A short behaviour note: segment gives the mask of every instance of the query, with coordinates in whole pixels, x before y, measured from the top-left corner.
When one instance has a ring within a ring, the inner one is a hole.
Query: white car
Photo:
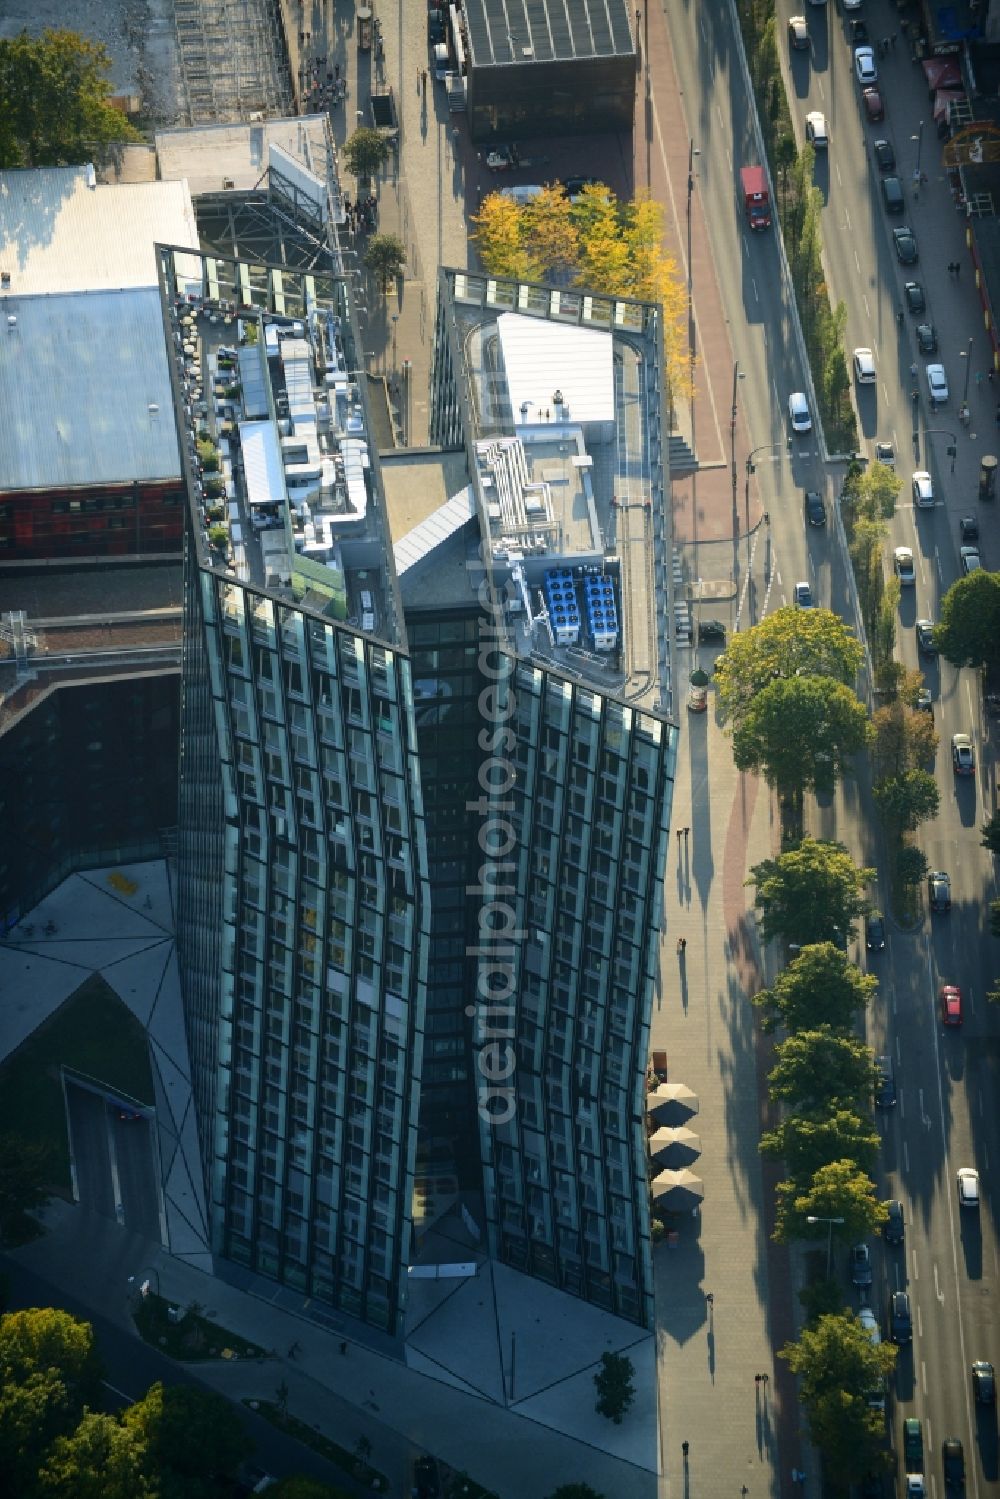
[[[876,371],[874,358],[871,348],[855,348],[853,356],[855,378],[858,384],[876,384]]]
[[[912,481],[913,503],[918,508],[932,508],[934,504],[934,497],[931,477],[928,471],[918,471],[913,474]]]
[[[981,568],[981,557],[977,547],[966,546],[960,548],[960,557],[963,574],[967,575]]]
[[[797,608],[810,609],[814,607],[811,586],[808,581],[796,582],[794,589],[794,603]]]
[[[939,363],[926,365],[926,376],[931,399],[934,404],[943,404],[948,401],[949,395],[947,382],[943,365]]]
[[[957,1173],[957,1180],[958,1194],[960,1207],[978,1209],[979,1205],[979,1172],[973,1168],[960,1168]]]
[[[805,128],[806,139],[817,149],[826,149],[829,143],[828,132],[825,116],[821,111],[811,111],[806,115]]]
[[[855,48],[854,55],[855,72],[859,82],[862,86],[875,84],[878,76],[873,49],[869,45]]]
[[[811,416],[807,399],[804,392],[794,392],[789,396],[788,405],[789,418],[794,432],[803,433],[811,431],[812,427]]]
[[[894,563],[895,571],[902,586],[915,586],[915,570],[912,550],[906,546],[896,547],[894,554]]]

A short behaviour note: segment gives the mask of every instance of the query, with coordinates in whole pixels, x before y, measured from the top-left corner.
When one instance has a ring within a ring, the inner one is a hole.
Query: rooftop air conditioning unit
[[[229,177],[223,177],[223,190],[233,190],[235,187],[235,182],[233,178]]]

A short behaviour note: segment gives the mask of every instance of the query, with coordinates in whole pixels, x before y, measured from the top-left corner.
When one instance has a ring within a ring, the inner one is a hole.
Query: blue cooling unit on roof
[[[548,569],[544,576],[544,590],[550,623],[555,641],[559,645],[575,645],[579,643],[581,627],[581,618],[571,569]]]
[[[613,585],[609,578],[588,576],[585,583],[587,623],[596,650],[606,652],[614,650],[618,644],[619,632]]]

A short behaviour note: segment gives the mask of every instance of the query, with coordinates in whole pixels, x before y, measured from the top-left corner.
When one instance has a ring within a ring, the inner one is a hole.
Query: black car
[[[925,311],[926,307],[925,295],[921,284],[914,281],[907,281],[904,285],[904,293],[909,311],[915,314],[919,314]]]
[[[938,351],[938,341],[934,324],[925,322],[917,325],[916,334],[918,348],[921,354],[932,354]]]
[[[862,18],[851,19],[849,30],[850,34],[850,46],[854,48],[869,44],[868,28]]]
[[[892,1246],[897,1246],[903,1243],[905,1230],[904,1215],[902,1204],[899,1200],[891,1200],[886,1203],[886,1207],[888,1216],[883,1226],[883,1237],[886,1244]]]
[[[716,619],[699,620],[698,627],[698,638],[700,642],[717,641],[726,642],[726,628],[723,622]]]
[[[414,1482],[412,1492],[418,1499],[438,1499],[440,1492],[440,1481],[437,1463],[433,1457],[424,1455],[416,1460],[413,1472]]]
[[[959,523],[961,540],[964,542],[970,542],[978,540],[980,534],[978,520],[975,516],[965,516],[961,518]]]
[[[910,227],[900,226],[892,230],[895,251],[900,264],[909,265],[917,263],[919,256],[916,238]]]
[[[893,147],[885,138],[874,141],[873,149],[874,157],[879,170],[883,172],[893,172],[896,164]]]
[[[931,910],[935,912],[949,912],[951,908],[951,892],[950,877],[946,871],[932,871],[928,877],[928,891]]]
[[[821,494],[814,491],[807,491],[805,495],[805,509],[808,523],[814,526],[821,527],[826,525],[827,518],[825,504]]]
[[[946,1489],[964,1489],[965,1477],[964,1454],[962,1443],[958,1438],[951,1437],[944,1440],[942,1444],[942,1462]]]
[[[881,1108],[891,1108],[897,1104],[897,1091],[892,1069],[891,1057],[884,1055],[877,1058],[875,1064],[876,1072],[875,1101],[877,1106]]]
[[[933,657],[938,653],[934,638],[934,624],[931,620],[920,619],[915,622],[915,630],[919,652],[926,656]]]
[[[438,9],[429,9],[428,16],[428,32],[430,45],[435,46],[446,42],[446,29],[444,17]]]
[[[882,178],[881,187],[886,212],[891,215],[903,214],[905,206],[905,196],[902,182],[898,176],[888,175]]]
[[[865,921],[865,936],[866,948],[870,951],[883,951],[886,945],[884,920],[880,912],[871,912]]]
[[[972,1381],[975,1400],[977,1404],[995,1405],[996,1399],[995,1373],[993,1364],[987,1361],[978,1360],[972,1363]]]
[[[900,1344],[912,1342],[912,1318],[908,1293],[904,1291],[897,1291],[892,1293],[890,1300],[890,1336],[893,1342]]]

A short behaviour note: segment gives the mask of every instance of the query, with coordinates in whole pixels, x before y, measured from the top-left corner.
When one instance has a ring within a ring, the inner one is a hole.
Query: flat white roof
[[[470,483],[395,543],[393,548],[396,571],[401,576],[446,541],[473,518],[476,513],[475,496]]]
[[[515,313],[502,313],[497,321],[503,362],[515,426],[560,420],[580,424],[615,421],[612,335],[602,330],[578,327]],[[552,399],[557,391],[563,396],[563,407],[559,413]]]
[[[194,196],[222,191],[227,181],[236,191],[248,191],[258,187],[268,167],[268,146],[273,143],[281,147],[324,183],[327,176],[327,138],[322,114],[247,124],[217,124],[157,131],[154,138],[161,175],[164,179],[186,179]]]
[[[197,249],[198,235],[190,193],[184,181],[162,181],[108,185],[96,184],[91,166],[0,171],[0,271],[10,273],[10,285],[3,287],[0,298],[41,293],[111,290],[157,285],[157,269],[154,246],[158,242]]]
[[[159,295],[156,289],[8,298],[0,328],[0,491],[179,478],[180,467]]]
[[[284,500],[286,492],[277,429],[271,421],[244,421],[239,424],[247,497],[249,505],[270,504]]]

